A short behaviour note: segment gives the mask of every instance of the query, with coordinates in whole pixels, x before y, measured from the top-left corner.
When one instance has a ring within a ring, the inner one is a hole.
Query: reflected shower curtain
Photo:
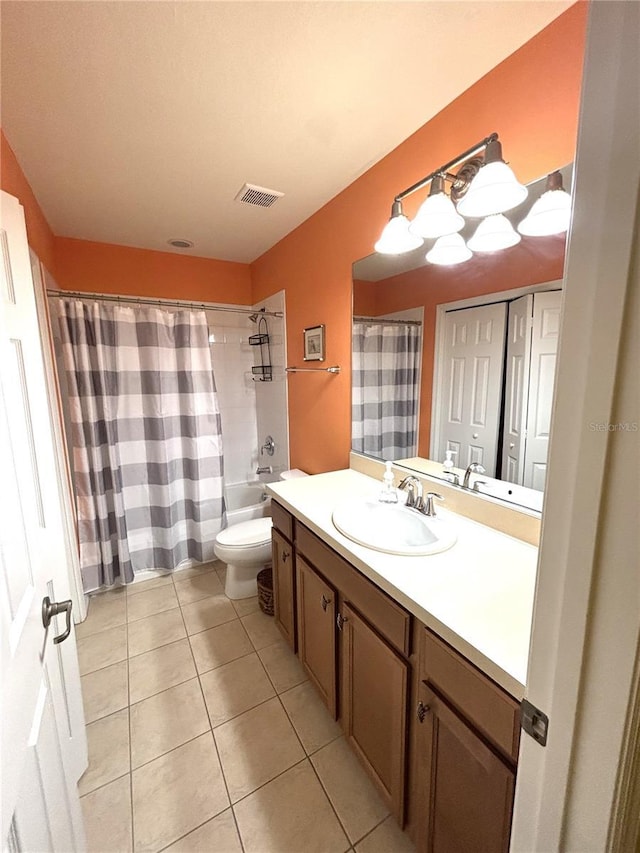
[[[205,312],[176,311],[56,298],[52,310],[57,314],[70,411],[82,575],[85,590],[132,580],[135,573],[147,569],[173,569],[186,558],[201,562],[214,559],[213,542],[223,523],[223,468],[221,422],[215,388]]]
[[[352,387],[352,449],[381,459],[390,460],[414,456],[417,451],[417,426],[419,387],[419,367],[421,326],[414,324],[386,324],[379,322],[358,322],[353,323]]]

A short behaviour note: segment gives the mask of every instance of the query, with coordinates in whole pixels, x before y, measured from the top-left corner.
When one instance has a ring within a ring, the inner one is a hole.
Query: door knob
[[[69,635],[71,631],[71,619],[72,601],[68,600],[60,602],[52,602],[47,595],[43,600],[42,605],[42,620],[44,628],[47,630],[53,617],[64,612],[66,615],[66,627],[63,633],[53,639],[54,644],[58,644],[64,641]]]

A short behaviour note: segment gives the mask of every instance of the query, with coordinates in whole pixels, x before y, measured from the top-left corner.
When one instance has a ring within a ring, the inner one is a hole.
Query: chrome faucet
[[[472,473],[483,474],[485,473],[485,468],[481,464],[476,462],[471,462],[467,467],[465,472],[463,481],[462,488],[469,489],[469,485],[470,477]]]
[[[415,508],[422,512],[424,506],[423,501],[423,491],[421,482],[415,476],[409,475],[399,483],[398,489],[407,491],[407,496],[406,507]]]

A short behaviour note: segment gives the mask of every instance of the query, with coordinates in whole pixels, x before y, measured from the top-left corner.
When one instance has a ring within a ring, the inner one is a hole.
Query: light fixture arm
[[[443,175],[450,180],[451,178],[448,173],[453,169],[485,150],[490,143],[498,141],[498,133],[493,133],[451,161],[440,167],[416,183],[399,193],[394,200],[394,204],[400,202],[406,197],[427,186],[433,179],[439,175]]]

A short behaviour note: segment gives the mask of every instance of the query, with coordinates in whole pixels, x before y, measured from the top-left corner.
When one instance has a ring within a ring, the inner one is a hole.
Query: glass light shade
[[[526,217],[518,226],[518,231],[522,234],[528,236],[547,236],[566,232],[569,228],[571,209],[571,195],[563,189],[547,190],[534,204]]]
[[[502,161],[488,162],[481,167],[477,174],[472,180],[466,193],[457,205],[458,212],[465,217],[482,217],[507,211],[515,207],[524,201],[529,193],[527,187],[519,183],[510,167]]]
[[[437,240],[432,248],[426,255],[426,260],[433,264],[438,265],[449,266],[461,263],[471,258],[472,253],[459,233],[456,233],[442,236]]]
[[[508,248],[520,242],[521,238],[506,217],[501,214],[494,214],[484,219],[479,225],[474,234],[468,241],[468,247],[475,252],[493,252]]]
[[[410,220],[403,214],[399,214],[391,217],[374,247],[375,251],[379,253],[394,255],[405,253],[421,246],[423,242],[422,238],[412,234],[409,230]]]
[[[416,216],[409,226],[410,232],[424,238],[434,238],[458,232],[464,227],[465,220],[456,210],[454,204],[444,192],[439,192],[433,195],[429,195],[420,207]]]

